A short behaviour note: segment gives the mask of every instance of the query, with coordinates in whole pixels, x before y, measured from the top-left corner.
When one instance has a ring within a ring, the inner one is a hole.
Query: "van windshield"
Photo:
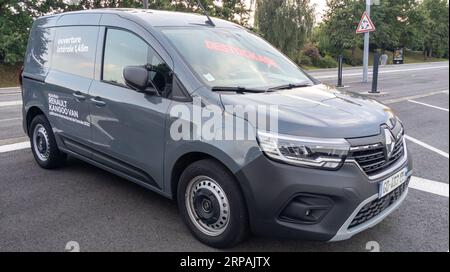
[[[310,79],[292,62],[268,43],[254,34],[244,30],[213,28],[182,27],[184,28],[163,28],[162,32],[185,59],[199,77],[210,87],[236,87],[258,89],[268,89],[280,86],[299,85],[311,85],[315,83]]]

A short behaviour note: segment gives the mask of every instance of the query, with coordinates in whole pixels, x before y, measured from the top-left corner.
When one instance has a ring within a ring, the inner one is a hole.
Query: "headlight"
[[[322,168],[332,170],[338,169],[342,164],[350,149],[350,144],[344,139],[321,138],[301,137],[290,136],[267,132],[258,131],[257,136],[259,144],[263,152],[269,157],[273,159],[291,164],[309,167]]]

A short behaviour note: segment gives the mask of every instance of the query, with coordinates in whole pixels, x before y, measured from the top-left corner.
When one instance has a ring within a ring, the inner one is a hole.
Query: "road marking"
[[[449,159],[449,154],[445,152],[427,144],[423,142],[408,135],[405,135],[405,138],[410,141],[417,144],[434,152]]]
[[[408,100],[409,102],[425,106],[441,110],[448,112],[449,112],[449,109],[446,109],[441,107],[435,106],[425,103],[420,102],[413,100]]]
[[[0,96],[17,96],[21,94],[21,92],[0,92]]]
[[[398,73],[404,72],[417,71],[434,69],[449,68],[448,64],[447,66],[429,67],[418,68],[414,68],[398,70],[388,70],[380,71],[379,74]],[[337,75],[328,75],[326,76],[313,76],[314,78],[319,79],[333,78],[337,78]],[[363,74],[361,73],[357,73],[345,74],[344,72],[343,77],[347,77],[360,76]],[[369,73],[371,72],[370,70]]]
[[[25,149],[30,148],[30,142],[28,141],[24,142],[21,142],[12,144],[4,145],[0,146],[0,153],[4,153],[14,151],[21,150]]]
[[[409,187],[414,189],[431,193],[442,196],[449,197],[449,184],[444,183],[425,179],[413,176],[411,179]],[[30,148],[30,141],[25,141],[27,142],[22,142],[11,144],[0,146],[0,153],[4,153],[9,152],[26,149]]]
[[[416,95],[412,96],[402,97],[400,98],[387,100],[382,103],[384,104],[392,104],[406,101],[418,99],[427,97],[439,94],[448,94],[449,90],[444,90],[442,91],[437,91],[424,94]]]
[[[410,183],[409,187],[418,190],[438,195],[443,196],[448,198],[449,196],[449,184],[425,179],[413,176],[410,181]]]
[[[0,92],[2,90],[13,90],[20,89],[20,87],[16,87],[18,86],[14,87],[4,87],[0,88]]]
[[[29,141],[29,140],[28,136],[22,136],[24,137],[19,137],[6,139],[0,140],[0,146],[4,146],[4,145],[17,143],[22,142]]]
[[[0,122],[6,122],[11,121],[22,120],[22,118],[11,118],[9,119],[0,119]]]
[[[22,101],[20,100],[15,100],[17,101],[12,101],[0,102],[0,107],[13,106],[15,106],[22,105]]]
[[[438,62],[418,63],[406,63],[401,65],[401,67],[419,67],[420,69],[420,66],[427,67],[433,67],[433,65],[446,65],[444,64],[449,62],[447,61],[436,61]],[[326,68],[322,69],[316,69],[306,70],[307,72],[312,73],[317,72],[336,71],[336,68]],[[363,66],[350,66],[345,68],[346,71],[354,71],[352,70],[358,71],[363,69]],[[391,64],[383,67],[387,68],[397,68],[400,66]]]

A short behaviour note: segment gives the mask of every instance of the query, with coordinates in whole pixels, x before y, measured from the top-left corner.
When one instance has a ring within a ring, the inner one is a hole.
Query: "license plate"
[[[393,191],[404,183],[407,179],[407,168],[404,168],[403,170],[395,174],[389,178],[381,182],[379,192],[379,198],[382,198]]]

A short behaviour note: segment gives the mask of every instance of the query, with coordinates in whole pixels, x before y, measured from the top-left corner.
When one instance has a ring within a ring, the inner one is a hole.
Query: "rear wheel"
[[[211,160],[203,160],[194,163],[188,167],[182,174],[178,187],[178,204],[184,221],[197,239],[206,244],[218,248],[225,248],[233,246],[239,243],[247,236],[248,230],[248,217],[246,207],[242,193],[233,176],[222,166],[216,162]]]
[[[38,164],[43,168],[47,169],[51,169],[56,168],[61,166],[65,163],[66,159],[66,155],[59,150],[57,146],[55,137],[53,133],[50,125],[46,118],[42,115],[37,115],[32,121],[30,127],[30,139],[32,152]]]

